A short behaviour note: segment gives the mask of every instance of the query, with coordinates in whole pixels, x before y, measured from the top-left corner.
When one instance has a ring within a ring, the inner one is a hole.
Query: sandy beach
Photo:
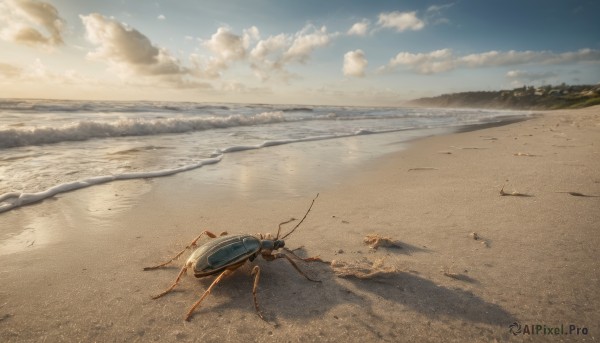
[[[231,342],[279,341],[284,342],[488,342],[492,341],[587,342],[600,340],[600,271],[598,261],[600,242],[600,106],[580,110],[544,112],[531,120],[478,130],[430,137],[392,148],[399,151],[369,158],[369,135],[328,142],[308,142],[228,155],[220,164],[164,178],[114,182],[83,189],[0,214],[0,341],[5,342]],[[269,263],[258,257],[221,282],[187,323],[182,318],[214,278],[196,279],[189,274],[172,293],[154,301],[151,297],[171,285],[185,259],[157,271],[142,271],[143,267],[157,264],[177,253],[203,230],[234,233],[276,233],[277,224],[292,217],[301,218],[316,193],[321,193],[305,222],[285,242],[300,255],[352,263],[378,261],[394,273],[366,279],[338,277],[330,264],[299,263],[300,267],[322,283],[308,282],[283,259]],[[251,270],[254,263],[263,269],[257,295],[268,324],[254,313]],[[373,233],[394,239],[401,247],[372,249],[363,243],[364,236]],[[320,146],[324,159],[310,160],[301,156]],[[279,155],[272,164],[253,163],[266,153]],[[527,334],[531,325],[545,326],[548,330]],[[335,166],[341,158],[352,162],[343,170]],[[508,326],[516,322],[522,331],[514,336]],[[547,332],[561,326],[565,329],[558,336]],[[329,156],[322,144],[334,144]]]

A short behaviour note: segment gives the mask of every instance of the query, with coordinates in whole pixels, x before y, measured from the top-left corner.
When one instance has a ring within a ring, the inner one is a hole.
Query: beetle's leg
[[[230,267],[224,271],[213,281],[209,287],[203,294],[199,300],[192,306],[186,315],[185,320],[189,321],[191,317],[193,312],[201,303],[211,292],[211,291],[225,276],[229,275],[243,264],[246,261],[243,261],[243,262],[237,265]]]
[[[211,238],[213,238],[217,237],[215,234],[209,231],[204,231],[195,239],[187,246],[180,252],[168,261],[158,265],[150,267],[146,267],[142,269],[146,271],[149,270],[157,269],[166,265],[170,263],[180,257],[186,250],[195,246],[196,246],[196,242],[205,234]],[[227,234],[227,232],[224,232],[220,234],[222,235],[222,236]]]
[[[315,257],[302,258],[295,254],[294,251],[295,250],[299,249],[299,248],[292,250],[289,249],[285,247],[281,248],[288,252],[296,258],[303,261],[308,262],[320,262],[328,264],[331,262],[322,260],[319,256]]]
[[[263,317],[263,315],[261,311],[260,311],[256,295],[257,291],[257,287],[259,282],[260,276],[260,267],[255,265],[251,273],[254,277],[253,289],[252,290],[254,303],[257,314],[260,318],[266,322],[268,321]]]
[[[152,295],[152,299],[156,299],[161,297],[165,295],[175,288],[176,286],[179,282],[182,277],[183,276],[184,276],[187,270],[187,266],[184,266],[181,270],[176,279],[174,283],[165,291],[157,295],[153,296]]]
[[[271,254],[264,254],[262,255],[265,260],[270,261],[281,258],[285,258],[300,274],[310,281],[317,282],[321,282],[320,280],[316,280],[312,279],[301,270],[298,266],[288,255],[281,253],[275,253]]]

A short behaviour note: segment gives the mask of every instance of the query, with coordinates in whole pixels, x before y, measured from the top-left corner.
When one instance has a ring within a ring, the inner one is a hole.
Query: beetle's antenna
[[[285,238],[293,233],[302,223],[305,219],[309,213],[311,209],[314,204],[315,200],[318,198],[319,194],[318,192],[317,194],[313,200],[312,200],[311,204],[308,209],[304,216],[296,226],[288,233],[282,237],[281,238],[281,239],[285,239]]]
[[[279,226],[277,234],[275,239],[276,241],[279,237],[281,229],[281,226],[285,224],[289,223],[297,219],[293,218],[290,218],[290,219],[279,224]]]

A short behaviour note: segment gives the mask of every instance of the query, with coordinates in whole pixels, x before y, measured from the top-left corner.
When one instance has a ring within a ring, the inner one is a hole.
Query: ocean
[[[196,169],[208,164],[217,164],[230,153],[310,141],[328,141],[356,136],[391,134],[400,142],[430,133],[426,129],[453,129],[467,125],[488,124],[531,115],[527,112],[497,110],[318,106],[292,105],[202,103],[186,102],[30,100],[20,99],[2,99],[0,103],[0,213],[61,193],[116,180],[165,176]]]

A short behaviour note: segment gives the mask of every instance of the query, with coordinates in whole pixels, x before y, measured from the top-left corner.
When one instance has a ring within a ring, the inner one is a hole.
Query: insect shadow
[[[514,316],[500,306],[486,301],[470,292],[461,289],[444,287],[420,276],[405,272],[400,272],[390,277],[383,278],[376,280],[367,280],[349,279],[352,285],[363,292],[387,299],[402,305],[433,319],[441,319],[445,317],[452,317],[460,320],[497,326],[502,326],[516,320]],[[469,281],[474,280],[469,277]]]

